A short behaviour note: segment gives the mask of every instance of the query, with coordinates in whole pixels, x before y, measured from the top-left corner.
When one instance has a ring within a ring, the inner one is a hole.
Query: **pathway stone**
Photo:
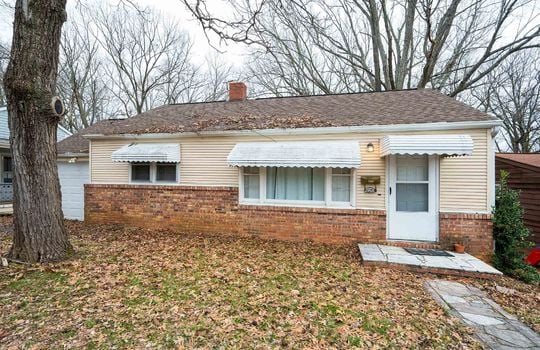
[[[425,288],[430,292],[434,299],[452,314],[474,328],[477,338],[484,343],[484,345],[490,349],[540,349],[540,335],[516,319],[516,317],[505,312],[500,306],[490,299],[479,289],[471,286],[467,286],[457,282],[442,280],[430,280],[425,282]]]
[[[402,265],[406,267],[410,267],[428,272],[432,270],[451,272],[455,274],[460,274],[463,272],[470,273],[467,275],[483,274],[493,276],[499,276],[503,274],[484,262],[468,254],[459,254],[452,252],[448,252],[451,256],[438,256],[418,255],[412,254],[401,247],[375,244],[358,244],[363,263],[369,263]]]

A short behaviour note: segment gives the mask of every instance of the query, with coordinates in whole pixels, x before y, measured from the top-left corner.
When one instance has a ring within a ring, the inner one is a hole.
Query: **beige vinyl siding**
[[[474,146],[472,156],[460,157],[446,157],[440,159],[440,211],[472,211],[472,212],[489,210],[488,205],[488,154],[487,150],[488,144],[489,131],[482,129],[467,132],[473,138]]]
[[[91,151],[90,158],[91,174],[90,181],[93,183],[125,183],[129,182],[129,164],[125,163],[113,163],[111,159],[111,154],[124,145],[131,142],[113,140],[109,140],[106,142],[101,142],[91,141]]]
[[[198,186],[238,186],[238,168],[228,167],[226,158],[236,143],[251,141],[285,141],[353,139],[359,141],[361,152],[361,166],[356,172],[356,208],[385,209],[386,169],[386,159],[379,156],[379,139],[388,133],[346,133],[342,134],[316,135],[290,135],[266,137],[262,136],[243,136],[187,137],[174,139],[104,140],[93,140],[91,156],[92,174],[91,181],[97,183],[129,183],[129,165],[125,163],[112,163],[111,153],[126,144],[134,142],[158,142],[165,143],[178,142],[181,146],[180,185]],[[441,159],[440,166],[441,191],[440,202],[441,209],[447,211],[486,211],[487,203],[487,137],[486,128],[476,130],[458,130],[433,132],[408,132],[399,134],[446,134],[451,133],[472,135],[474,142],[474,151],[472,157],[446,158]],[[377,188],[377,193],[364,193],[360,180],[361,175],[373,175],[381,177],[381,183]],[[367,152],[367,145],[370,141],[374,144],[375,150],[371,153]]]
[[[217,138],[213,139],[207,138],[203,139],[188,139],[182,140],[181,145],[180,181],[182,185],[225,186],[238,186],[238,169],[228,166],[226,158],[236,143],[233,139],[227,138]]]

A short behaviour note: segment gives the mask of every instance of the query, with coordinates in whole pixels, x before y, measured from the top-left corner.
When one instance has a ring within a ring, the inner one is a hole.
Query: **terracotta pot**
[[[454,246],[454,250],[456,253],[460,253],[461,254],[465,252],[465,246],[463,244],[455,243]]]

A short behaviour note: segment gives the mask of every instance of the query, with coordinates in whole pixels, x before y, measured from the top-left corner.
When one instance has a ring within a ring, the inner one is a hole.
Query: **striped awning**
[[[133,143],[129,145],[126,145],[113,152],[111,157],[113,162],[159,162],[180,163],[180,144],[143,143]]]
[[[395,155],[438,155],[455,156],[472,155],[473,149],[473,141],[470,135],[409,135],[405,136],[399,135],[390,135],[382,138],[380,142],[380,156]]]
[[[229,166],[278,167],[308,167],[359,168],[361,160],[360,157],[360,147],[358,141],[300,141],[296,142],[249,142],[236,144],[227,159]]]

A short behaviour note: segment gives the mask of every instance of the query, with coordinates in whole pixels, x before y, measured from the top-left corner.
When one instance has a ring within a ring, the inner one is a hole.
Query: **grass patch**
[[[16,292],[21,292],[34,294],[39,293],[39,294],[58,291],[63,289],[64,284],[66,281],[66,275],[60,272],[40,271],[30,271],[18,276],[17,276],[7,284],[7,289]]]
[[[359,264],[354,247],[346,248],[303,243],[277,242],[222,236],[198,236],[160,231],[121,228],[114,226],[93,226],[69,222],[68,226],[75,249],[84,253],[69,261],[40,267],[15,265],[0,270],[0,336],[0,348],[28,348],[29,344],[39,348],[127,349],[132,348],[347,348],[353,347],[408,348],[445,348],[459,346],[465,348],[479,347],[467,328],[454,321],[423,290],[422,283],[428,277],[382,268],[366,269]],[[436,318],[425,317],[432,310],[438,311]],[[538,305],[530,305],[532,298],[528,298],[529,309],[539,309]],[[1,242],[0,251],[5,252],[9,246]]]

